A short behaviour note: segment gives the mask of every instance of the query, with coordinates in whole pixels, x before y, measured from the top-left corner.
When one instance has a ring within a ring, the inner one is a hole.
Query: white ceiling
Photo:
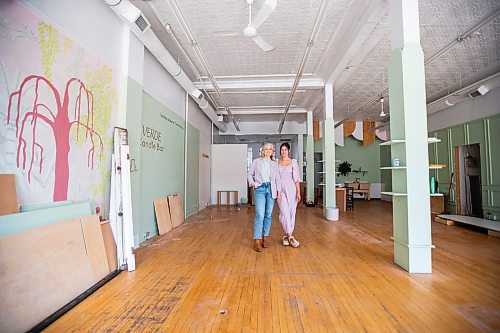
[[[276,133],[296,75],[321,4],[321,0],[279,0],[275,10],[259,28],[257,33],[276,48],[267,53],[241,32],[248,23],[248,6],[244,0],[136,0],[131,2],[138,7],[152,24],[152,28],[192,81],[209,96],[223,115],[227,106],[239,121],[258,121],[259,117],[276,120]],[[318,34],[305,65],[300,84],[291,104],[292,117],[306,117],[305,110],[313,110],[315,119],[321,120],[323,116],[322,86],[326,80],[334,81],[334,116],[337,121],[349,117],[354,120],[369,120],[381,121],[379,97],[383,94],[387,96],[387,65],[391,49],[388,0],[329,0]],[[431,103],[453,92],[500,72],[500,0],[420,0],[419,5],[420,11],[421,43],[425,57],[427,102]],[[174,12],[171,3],[177,3],[222,92],[223,99],[215,92],[209,78]],[[255,0],[252,11],[255,16],[265,0]],[[164,28],[169,24],[178,42]],[[384,110],[388,111],[387,97]]]

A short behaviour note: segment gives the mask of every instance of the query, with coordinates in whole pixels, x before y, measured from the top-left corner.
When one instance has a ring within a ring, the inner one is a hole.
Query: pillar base
[[[323,214],[326,219],[330,221],[338,221],[339,219],[339,209],[335,207],[323,207]]]
[[[436,246],[432,245],[409,245],[403,242],[398,241],[393,238],[394,242],[394,262],[410,273],[421,273],[428,274],[432,273],[432,269],[431,250]]]

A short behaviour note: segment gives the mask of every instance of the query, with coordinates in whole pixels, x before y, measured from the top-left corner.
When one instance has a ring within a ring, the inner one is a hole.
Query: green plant
[[[338,165],[338,170],[342,176],[347,176],[352,170],[351,171],[351,166],[352,164],[346,161],[343,162]]]

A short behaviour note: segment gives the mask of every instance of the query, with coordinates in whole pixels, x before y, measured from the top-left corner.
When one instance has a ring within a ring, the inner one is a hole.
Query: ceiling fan
[[[266,0],[261,8],[252,22],[252,5],[255,0],[245,0],[249,7],[249,23],[243,31],[243,33],[245,36],[253,39],[255,43],[265,51],[270,51],[274,49],[274,47],[268,43],[258,34],[257,30],[260,26],[271,14],[275,9],[278,0]]]

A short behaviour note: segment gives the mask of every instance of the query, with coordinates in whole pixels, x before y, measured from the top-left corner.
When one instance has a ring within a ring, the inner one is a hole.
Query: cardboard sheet
[[[162,197],[154,200],[154,205],[159,234],[159,235],[163,235],[167,233],[173,229],[168,201],[168,197]]]
[[[184,221],[184,213],[182,205],[182,197],[179,195],[171,195],[173,196],[168,196],[168,200],[169,204],[170,214],[173,228],[175,228],[182,224]]]

